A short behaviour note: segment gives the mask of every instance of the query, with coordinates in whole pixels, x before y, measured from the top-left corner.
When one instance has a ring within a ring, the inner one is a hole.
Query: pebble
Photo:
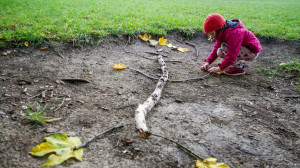
[[[4,111],[0,110],[0,115],[5,115],[6,113]]]

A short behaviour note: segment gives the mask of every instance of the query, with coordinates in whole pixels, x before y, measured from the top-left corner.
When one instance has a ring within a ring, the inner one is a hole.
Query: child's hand
[[[218,67],[213,67],[208,70],[209,73],[213,73],[220,72],[222,70]]]
[[[208,63],[205,63],[204,65],[200,67],[202,69],[200,70],[207,71],[210,64],[211,63],[206,62]]]

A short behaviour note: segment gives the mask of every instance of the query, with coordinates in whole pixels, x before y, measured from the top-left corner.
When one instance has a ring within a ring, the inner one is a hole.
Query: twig
[[[178,60],[167,60],[164,62],[175,62],[182,63],[182,61]]]
[[[185,43],[194,47],[196,51],[196,55],[198,58],[199,54],[198,50],[196,46],[196,45],[187,41],[185,41]]]
[[[75,79],[77,78],[73,79],[74,78],[68,79],[69,78],[65,79],[61,79],[62,81],[74,83],[77,82],[86,83],[90,83],[90,81],[83,79]]]
[[[63,104],[65,100],[65,98],[63,98],[63,100],[61,104],[55,109],[52,111],[54,112],[60,109]]]
[[[54,49],[54,50],[58,55],[59,57],[64,58],[60,52]]]
[[[164,57],[169,57],[167,55],[163,55],[159,53],[152,52],[148,51],[144,52],[147,53],[154,55],[160,55]]]
[[[78,150],[76,149],[82,148],[84,147],[98,137],[102,135],[110,132],[116,129],[118,129],[124,127],[123,124],[123,120],[116,126],[108,129],[103,132],[99,133],[95,135],[79,146],[76,147],[72,150]]]
[[[144,75],[145,76],[151,79],[157,80],[160,78],[156,78],[148,75],[138,70],[134,69],[130,67],[126,67],[129,69]]]
[[[170,82],[183,82],[193,80],[202,80],[206,77],[210,75],[210,73],[209,73],[205,75],[200,77],[192,78],[185,79],[179,80],[167,80]],[[160,78],[156,78],[144,73],[139,70],[134,69],[130,67],[127,67],[127,68],[139,73],[151,79],[157,80]]]
[[[171,139],[164,137],[163,136],[151,133],[151,135],[165,139],[173,143],[174,143],[186,153],[196,159],[204,160],[203,157],[201,157],[193,152],[193,151],[190,150],[186,147]]]
[[[174,39],[177,41],[181,43],[184,43],[190,45],[194,47],[196,51],[196,56],[198,57],[199,56],[197,46],[196,48],[196,44],[191,43],[187,41],[184,42],[178,39]]]
[[[123,49],[126,53],[126,48],[129,43],[130,43],[131,37],[129,36],[127,41],[124,47],[123,48]]]

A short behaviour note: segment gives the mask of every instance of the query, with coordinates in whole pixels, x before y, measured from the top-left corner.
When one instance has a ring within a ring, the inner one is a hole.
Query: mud
[[[0,51],[9,51],[8,56],[0,56],[0,167],[41,167],[47,157],[41,158],[32,157],[29,153],[33,147],[43,142],[43,138],[57,132],[78,136],[84,141],[96,134],[116,125],[124,119],[124,127],[111,133],[98,138],[84,149],[83,162],[78,162],[72,159],[56,167],[191,167],[195,164],[195,159],[189,156],[174,144],[158,137],[152,136],[147,140],[139,138],[136,131],[134,117],[134,112],[138,104],[144,102],[153,91],[157,82],[129,69],[118,71],[112,68],[113,63],[122,63],[154,77],[159,77],[161,71],[155,55],[148,53],[163,48],[162,54],[169,57],[164,57],[168,67],[170,80],[184,79],[203,76],[208,74],[200,71],[200,67],[213,47],[213,42],[208,41],[204,35],[199,34],[187,41],[196,44],[199,53],[198,57],[194,47],[175,39],[186,40],[179,33],[173,32],[168,37],[168,42],[178,46],[189,48],[189,52],[183,53],[163,47],[151,47],[137,38],[113,37],[101,41],[98,45],[75,47],[70,44],[52,43],[47,50],[39,50],[40,47],[16,48],[7,48]],[[271,77],[257,71],[258,66],[270,68],[299,57],[299,43],[287,41],[261,39],[263,51],[257,60],[247,64],[247,70],[244,76],[209,75],[203,80],[180,82],[168,82],[165,87],[160,101],[147,116],[147,125],[152,132],[172,139],[187,147],[203,158],[214,157],[232,167],[252,168],[257,167],[292,167],[300,167],[300,130],[299,126],[300,102],[299,93],[295,85],[296,81],[292,78],[276,77]],[[46,115],[62,119],[44,126],[39,126],[29,129],[30,125],[24,118],[26,111],[21,106],[28,105],[32,106],[38,102],[43,105],[48,104]],[[72,83],[59,81],[66,78],[77,78],[89,80],[91,83]],[[124,139],[131,139],[132,143],[124,143]],[[54,128],[50,132],[44,128]]]

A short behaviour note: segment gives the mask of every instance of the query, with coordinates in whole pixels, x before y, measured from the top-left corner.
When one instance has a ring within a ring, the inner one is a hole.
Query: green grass
[[[168,31],[174,30],[178,30],[190,35],[194,32],[202,30],[204,19],[211,13],[220,13],[227,19],[232,19],[239,18],[244,24],[246,28],[261,36],[285,39],[299,40],[300,34],[300,0],[255,0],[251,1],[237,0],[215,0],[213,1],[201,0],[96,0],[0,0],[0,39],[3,35],[0,45],[9,42],[18,42],[22,41],[35,42],[42,42],[50,39],[62,41],[83,41],[87,42],[107,36],[116,34],[131,35],[137,33],[146,33],[158,35],[166,35]]]
[[[294,78],[295,82],[299,92],[300,92],[300,59],[296,59],[296,57],[294,60],[287,63],[282,64],[278,66],[271,67],[270,69],[263,67],[261,67],[257,68],[257,70],[271,76],[278,76]]]
[[[40,124],[41,125],[46,125],[47,122],[52,120],[56,118],[45,117],[44,115],[46,111],[47,106],[46,104],[43,108],[40,104],[37,103],[36,105],[36,109],[35,110],[31,107],[28,107],[27,109],[27,113],[24,117],[29,120],[32,125],[31,124],[31,128],[32,128]]]

